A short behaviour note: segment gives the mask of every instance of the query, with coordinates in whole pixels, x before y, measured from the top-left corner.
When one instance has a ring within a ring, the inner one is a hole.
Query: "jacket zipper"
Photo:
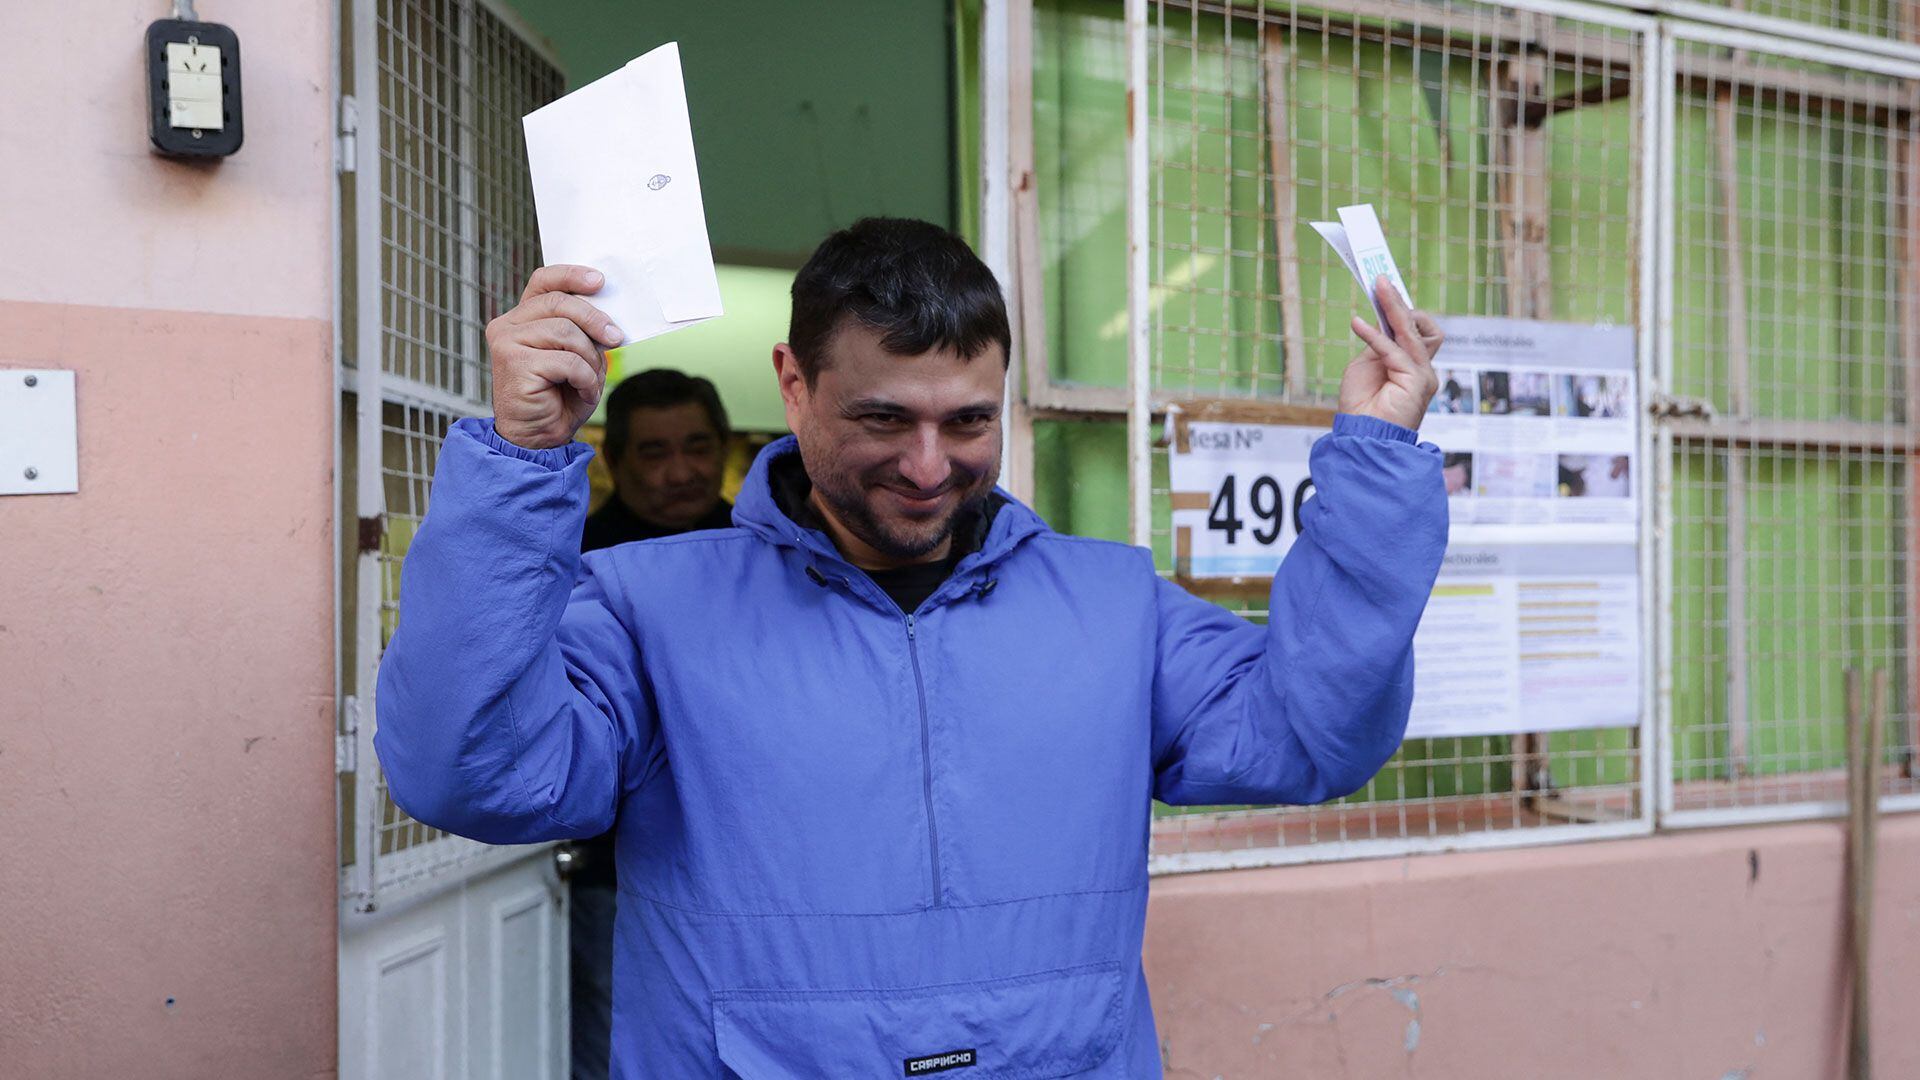
[[[933,906],[938,907],[943,905],[937,826],[935,819],[932,788],[929,726],[924,681],[917,649],[916,616],[909,613],[906,617],[906,627],[917,692],[921,732],[923,767],[923,787],[930,841],[930,854],[933,900]]]

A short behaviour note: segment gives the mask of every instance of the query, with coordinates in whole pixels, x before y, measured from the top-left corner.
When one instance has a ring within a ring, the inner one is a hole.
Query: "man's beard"
[[[992,472],[973,479],[951,512],[939,520],[922,522],[913,530],[905,531],[892,527],[874,514],[865,495],[865,487],[850,492],[831,485],[815,484],[815,489],[848,531],[877,552],[891,559],[906,561],[920,560],[949,540],[958,524],[972,520],[983,510],[992,488]]]

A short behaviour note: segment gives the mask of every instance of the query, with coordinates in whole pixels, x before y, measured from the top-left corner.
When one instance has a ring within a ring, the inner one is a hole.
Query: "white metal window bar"
[[[1910,0],[1597,0],[1603,3],[1669,16],[1676,22],[1706,27],[1724,27],[1861,53],[1920,60],[1920,5]]]

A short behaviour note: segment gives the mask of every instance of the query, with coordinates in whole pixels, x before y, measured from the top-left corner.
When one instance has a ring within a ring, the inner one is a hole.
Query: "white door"
[[[400,562],[422,517],[441,440],[454,420],[490,411],[483,326],[516,299],[539,254],[519,118],[564,92],[564,81],[550,54],[508,16],[478,0],[349,0],[352,31],[342,53],[352,92],[341,101],[342,241],[339,476],[342,480],[342,713],[338,756],[341,807],[340,1074],[343,1080],[564,1077],[567,1063],[566,898],[549,846],[494,848],[434,830],[411,819],[390,800],[372,748],[374,678],[381,651],[396,624]]]
[[[566,913],[549,857],[520,858],[490,873],[463,876],[459,883],[395,910],[350,918],[344,923],[340,959],[340,1077],[344,1080],[427,1080],[479,1078],[505,1080],[567,1075]]]

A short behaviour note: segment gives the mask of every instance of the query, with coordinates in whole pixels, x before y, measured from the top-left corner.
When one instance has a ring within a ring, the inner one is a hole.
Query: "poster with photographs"
[[[1631,328],[1470,317],[1441,318],[1447,339],[1436,366],[1440,387],[1421,427],[1421,438],[1440,447],[1451,513],[1450,548],[1415,641],[1418,683],[1408,734],[1428,737],[1634,726],[1639,720],[1642,687],[1636,492],[1639,468],[1634,343]]]
[[[1582,539],[1631,539],[1638,513],[1634,495],[1638,462],[1632,328],[1454,316],[1440,320],[1447,337],[1436,368],[1440,386],[1421,428],[1422,438],[1441,447],[1455,526],[1613,526],[1599,534],[1583,530]],[[1456,540],[1474,538],[1456,530]]]

